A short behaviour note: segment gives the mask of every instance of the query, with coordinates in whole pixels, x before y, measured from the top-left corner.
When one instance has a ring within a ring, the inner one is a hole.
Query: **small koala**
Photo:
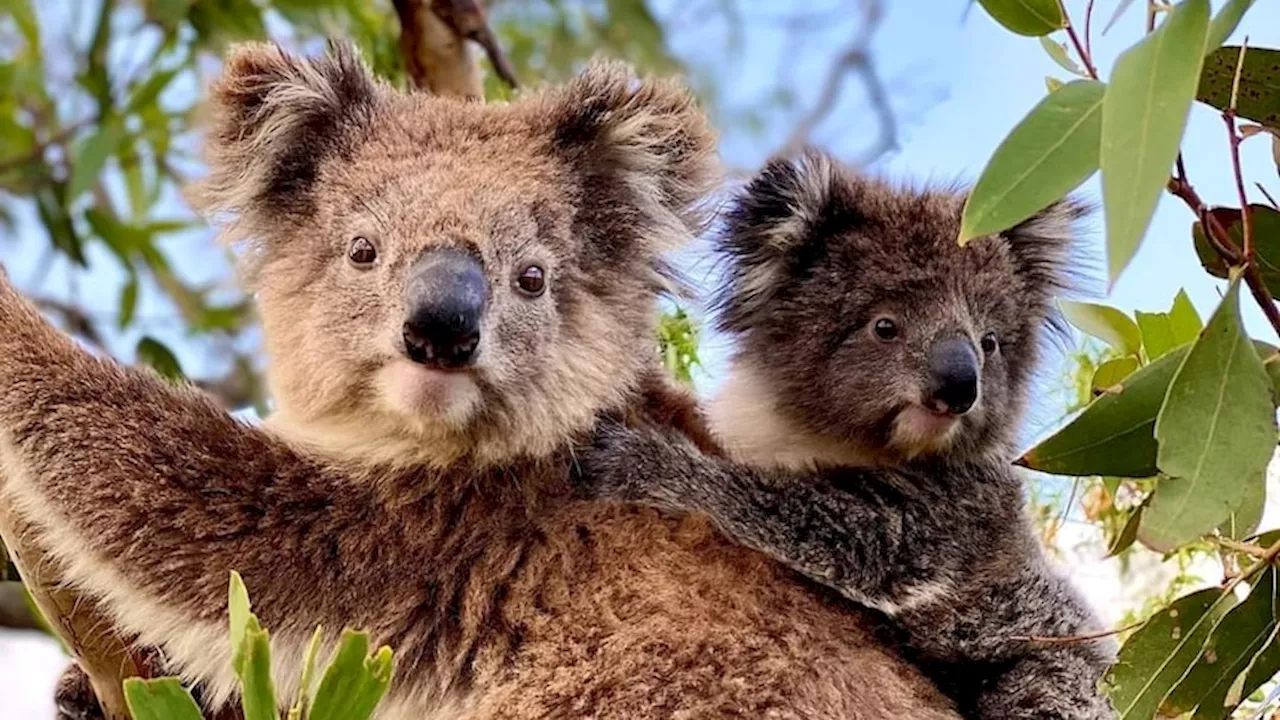
[[[957,245],[963,197],[954,192],[901,190],[850,172],[813,150],[796,160],[774,160],[738,196],[717,249],[727,258],[727,274],[718,298],[721,327],[739,341],[726,388],[712,407],[712,422],[735,458],[709,457],[671,433],[614,426],[602,428],[580,460],[596,497],[706,514],[726,535],[891,618],[917,662],[954,698],[965,716],[993,720],[1113,717],[1095,685],[1115,654],[1110,640],[1049,643],[1031,638],[1085,635],[1101,625],[1071,585],[1049,568],[1026,517],[1020,485],[1008,462],[1044,326],[1052,319],[1052,297],[1068,285],[1067,261],[1074,225],[1085,209],[1063,201],[1004,233]]]

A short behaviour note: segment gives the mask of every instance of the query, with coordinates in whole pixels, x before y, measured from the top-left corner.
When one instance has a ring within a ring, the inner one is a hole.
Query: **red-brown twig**
[[[1038,636],[1034,635],[1022,636],[1012,636],[1008,639],[1015,641],[1043,643],[1048,644],[1071,644],[1104,638],[1131,630],[1145,624],[1146,620],[1142,620],[1122,627],[1109,630],[1086,634],[1071,636]]]
[[[1084,35],[1084,48],[1087,54],[1091,55],[1091,24],[1094,7],[1094,0],[1088,0],[1085,10]]]
[[[1068,12],[1063,2],[1059,0],[1059,6],[1066,22],[1065,29],[1074,48],[1090,78],[1098,81],[1099,77],[1086,44],[1088,40],[1088,24],[1093,2],[1090,2],[1086,10],[1086,43],[1082,43],[1072,23]]]

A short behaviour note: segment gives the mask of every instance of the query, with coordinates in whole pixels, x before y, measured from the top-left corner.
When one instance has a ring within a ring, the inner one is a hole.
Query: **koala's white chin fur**
[[[915,404],[911,404],[899,412],[895,418],[888,445],[908,459],[945,450],[952,442],[960,430],[961,422],[958,418],[939,414]]]
[[[461,428],[469,422],[479,407],[481,402],[480,389],[470,373],[433,370],[406,360],[394,360],[379,371],[376,383],[384,407],[395,413],[420,422],[439,423],[451,428]]]

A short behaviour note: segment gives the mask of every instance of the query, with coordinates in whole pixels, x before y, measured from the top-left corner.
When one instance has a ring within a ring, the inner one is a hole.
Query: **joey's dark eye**
[[[980,341],[983,352],[989,354],[993,353],[997,350],[999,345],[997,335],[993,332],[988,332],[982,336]]]
[[[361,236],[357,236],[352,240],[348,250],[347,256],[350,263],[354,266],[360,269],[366,269],[372,266],[377,258],[377,250],[372,241],[365,237]]]
[[[545,289],[545,273],[542,267],[535,265],[529,265],[520,271],[516,279],[517,286],[521,292],[530,297],[536,297],[541,295]]]
[[[874,322],[873,329],[876,336],[880,339],[886,341],[894,340],[898,337],[899,331],[895,322],[888,318],[880,318]]]

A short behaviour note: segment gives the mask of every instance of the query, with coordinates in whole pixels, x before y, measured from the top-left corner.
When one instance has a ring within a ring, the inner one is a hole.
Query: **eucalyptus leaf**
[[[145,335],[137,344],[135,353],[139,362],[150,367],[167,380],[178,382],[184,377],[179,361],[170,349],[154,338]]]
[[[1142,334],[1138,325],[1123,312],[1115,308],[1107,306],[1080,302],[1060,301],[1060,307],[1067,320],[1074,326],[1084,332],[1107,343],[1117,350],[1127,355],[1135,355],[1142,349]]]
[[[342,633],[337,652],[325,673],[316,692],[312,710],[309,720],[368,720],[390,683],[394,665],[391,651],[385,647],[380,648],[373,656],[369,656],[369,640],[367,634],[348,630]]]
[[[1114,358],[1103,363],[1095,370],[1092,380],[1092,389],[1094,394],[1100,394],[1109,391],[1113,388],[1120,388],[1126,378],[1139,369],[1139,363],[1137,359],[1131,356]]]
[[[1239,310],[1239,280],[1229,285],[1228,292],[1201,335],[1188,352],[1171,383],[1154,428],[1159,446],[1157,464],[1164,476],[1157,484],[1138,535],[1142,542],[1153,549],[1168,550],[1208,532],[1227,519],[1243,499],[1248,482],[1261,482],[1277,441],[1273,385],[1251,341],[1243,331]]]
[[[1082,69],[1068,54],[1065,46],[1061,43],[1047,36],[1042,36],[1040,42],[1042,47],[1053,61],[1065,70],[1073,74],[1083,77],[1088,77]]]
[[[183,687],[179,679],[174,676],[155,679],[127,678],[123,682],[123,689],[126,703],[133,720],[203,720],[203,714],[189,691]]]
[[[1225,700],[1235,679],[1246,671],[1254,656],[1265,647],[1275,632],[1277,625],[1277,571],[1272,567],[1261,573],[1247,598],[1227,612],[1214,628],[1194,665],[1168,696],[1162,708],[1163,712],[1180,714],[1196,710],[1195,717],[1222,720],[1228,713]]]
[[[1254,0],[1229,0],[1214,17],[1210,25],[1206,47],[1206,52],[1212,52],[1219,48],[1230,36],[1238,26],[1244,15],[1253,4]]]
[[[997,147],[966,201],[961,222],[960,241],[1003,231],[1027,219],[1076,188],[1097,170],[1104,87],[1096,81],[1078,80],[1067,84],[1043,98]]]
[[[1274,49],[1249,47],[1244,54],[1236,112],[1239,117],[1247,118],[1270,128],[1280,128],[1280,50]],[[1215,50],[1206,57],[1196,93],[1196,99],[1223,111],[1229,106],[1239,58],[1240,46],[1224,46]]]
[[[1149,720],[1155,716],[1162,700],[1181,679],[1196,660],[1214,625],[1234,604],[1234,596],[1222,593],[1219,588],[1208,588],[1180,598],[1153,616],[1125,642],[1115,663],[1104,678],[1103,689],[1110,699],[1121,720]]]
[[[1091,403],[1067,425],[1026,453],[1018,462],[1030,468],[1053,474],[1081,476],[1102,475],[1145,479],[1157,474],[1156,457],[1158,448],[1153,432],[1155,421],[1170,382],[1188,349],[1185,345],[1170,352],[1128,377],[1118,389],[1103,394]]]
[[[1113,285],[1137,251],[1146,232],[1177,155],[1200,74],[1210,10],[1208,0],[1186,0],[1174,8],[1160,27],[1117,58],[1103,99],[1100,159],[1110,281]]]
[[[1017,34],[1028,36],[1042,36],[1067,26],[1067,21],[1058,0],[978,0],[991,17],[1007,29]]]
[[[71,175],[65,192],[66,202],[70,204],[94,184],[108,159],[116,150],[124,136],[124,127],[120,121],[113,119],[104,123],[92,134],[80,143],[71,165]]]

